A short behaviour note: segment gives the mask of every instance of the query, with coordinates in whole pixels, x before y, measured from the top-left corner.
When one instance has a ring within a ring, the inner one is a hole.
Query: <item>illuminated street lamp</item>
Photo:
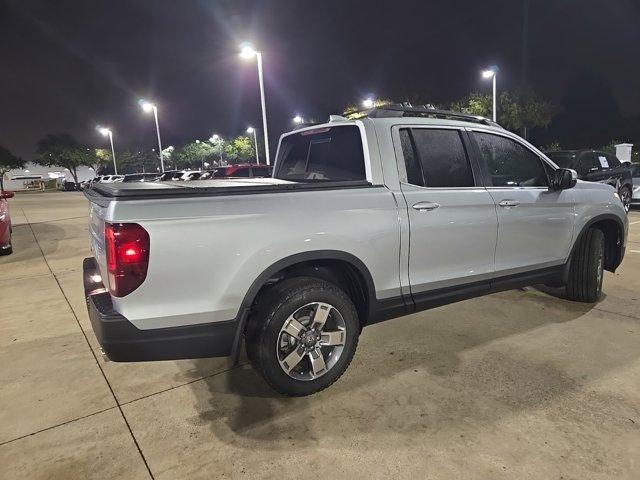
[[[256,129],[250,126],[249,126],[246,131],[249,134],[253,134],[255,147],[256,161],[257,164],[259,164],[258,148],[257,139],[257,134]]]
[[[375,103],[374,99],[370,98],[366,98],[362,103],[362,106],[367,109],[372,108],[374,107]]]
[[[210,138],[209,141],[214,144],[219,144],[220,154],[220,161],[222,164],[223,158],[223,145],[224,141],[222,137],[217,134],[213,134]]]
[[[108,136],[109,138],[112,152],[112,156],[114,168],[114,172],[117,176],[117,169],[116,162],[114,145],[113,140],[113,135],[112,131],[108,128],[97,126],[99,127],[96,127],[100,134],[104,136]]]
[[[155,121],[157,136],[159,156],[160,160],[161,168],[162,173],[164,173],[164,164],[162,150],[161,140],[159,127],[158,116],[158,110],[156,105],[142,99],[138,102],[145,113],[153,113]]]
[[[302,116],[298,115],[296,115],[292,120],[294,124],[300,124],[304,123],[304,119]]]
[[[497,106],[496,85],[496,81],[497,67],[492,67],[488,69],[481,72],[484,79],[492,78],[493,90],[493,121],[496,122],[497,116]]]
[[[262,60],[262,53],[254,49],[252,45],[248,43],[245,43],[240,46],[240,56],[245,59],[251,59],[256,56],[259,81],[261,100],[263,128],[266,161],[267,165],[270,165],[269,145],[268,138],[265,95]]]

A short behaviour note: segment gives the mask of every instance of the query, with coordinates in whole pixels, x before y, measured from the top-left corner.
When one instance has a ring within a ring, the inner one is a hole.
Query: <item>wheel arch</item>
[[[356,256],[348,252],[337,250],[316,250],[291,255],[281,259],[269,266],[255,278],[244,297],[239,312],[238,328],[232,351],[232,357],[237,361],[239,355],[240,345],[250,311],[256,300],[264,289],[287,278],[298,276],[312,276],[335,283],[349,295],[354,303],[362,326],[367,324],[372,313],[373,306],[377,300],[373,278],[367,266]]]
[[[575,238],[571,250],[564,272],[563,279],[565,283],[568,278],[571,260],[579,242],[590,228],[597,228],[601,230],[605,237],[605,252],[604,267],[607,271],[614,272],[622,261],[624,253],[624,226],[621,220],[618,216],[611,214],[601,214],[592,218],[583,225],[579,233]]]

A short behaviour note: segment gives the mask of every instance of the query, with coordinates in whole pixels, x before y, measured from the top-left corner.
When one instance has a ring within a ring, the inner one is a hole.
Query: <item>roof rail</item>
[[[428,117],[450,119],[457,119],[491,126],[500,127],[500,125],[484,117],[446,110],[435,109],[425,106],[418,107],[399,105],[387,105],[363,111],[364,116],[371,118],[408,117]]]

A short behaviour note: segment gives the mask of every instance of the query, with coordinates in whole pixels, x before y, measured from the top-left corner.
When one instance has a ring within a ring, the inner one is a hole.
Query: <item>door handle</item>
[[[413,208],[419,211],[431,211],[436,209],[440,207],[440,204],[435,202],[420,202],[413,205]]]
[[[515,200],[502,200],[504,201],[500,201],[499,204],[502,207],[514,207],[518,206],[520,202],[519,202]]]

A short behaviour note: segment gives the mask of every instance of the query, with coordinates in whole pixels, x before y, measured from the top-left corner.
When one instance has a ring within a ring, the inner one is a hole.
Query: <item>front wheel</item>
[[[294,396],[305,396],[327,388],[339,378],[349,365],[356,350],[360,328],[357,312],[351,299],[337,286],[326,281],[310,277],[297,277],[282,281],[269,288],[260,298],[249,322],[246,340],[248,355],[254,366],[272,388],[283,395]]]
[[[567,297],[571,300],[588,303],[593,303],[597,301],[601,295],[604,272],[604,262],[605,240],[603,232],[596,228],[591,228],[579,239],[572,255],[568,279],[566,287]]]

